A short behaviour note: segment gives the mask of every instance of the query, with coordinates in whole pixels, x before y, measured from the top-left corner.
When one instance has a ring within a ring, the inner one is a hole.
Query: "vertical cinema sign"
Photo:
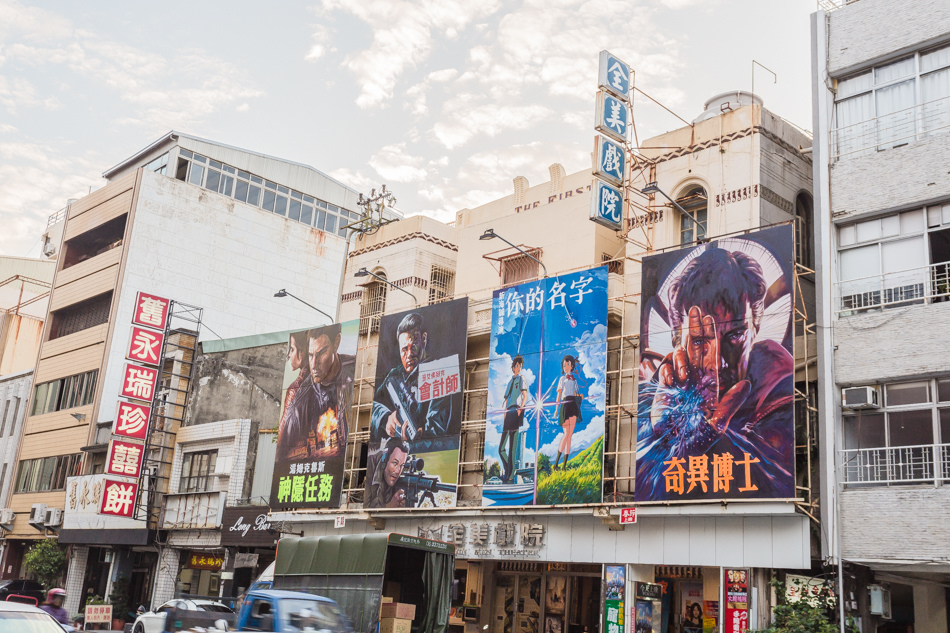
[[[125,355],[128,362],[124,365],[115,421],[107,455],[105,473],[120,479],[106,478],[100,513],[129,518],[133,517],[145,455],[145,442],[151,427],[153,402],[158,384],[170,310],[170,300],[139,291],[136,297],[129,340]]]

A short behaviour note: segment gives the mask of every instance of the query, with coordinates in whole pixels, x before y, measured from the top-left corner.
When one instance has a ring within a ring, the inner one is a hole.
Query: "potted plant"
[[[112,605],[112,619],[113,617],[112,628],[115,630],[122,630],[124,626],[129,606],[129,578],[118,578],[113,583],[110,595],[110,602]]]

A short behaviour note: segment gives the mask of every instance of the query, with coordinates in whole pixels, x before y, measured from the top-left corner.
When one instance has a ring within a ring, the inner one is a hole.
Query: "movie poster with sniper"
[[[287,356],[283,375],[281,409],[270,505],[275,509],[318,508],[339,508],[350,417],[359,321],[354,320],[290,333]]]
[[[509,506],[567,504],[601,502],[602,492],[604,414],[606,389],[607,299],[607,267],[593,269],[522,284],[494,292],[493,299],[485,451],[485,467],[482,506]]]
[[[459,453],[467,339],[468,298],[464,298],[381,317],[375,387],[371,418],[364,507],[452,507],[456,505]]]
[[[794,329],[793,226],[783,225],[643,258],[642,267],[642,295],[635,497],[637,501],[749,498],[794,498]]]

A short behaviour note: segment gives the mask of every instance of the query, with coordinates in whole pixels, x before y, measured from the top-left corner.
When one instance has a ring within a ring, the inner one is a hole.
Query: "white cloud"
[[[315,24],[311,38],[314,41],[304,59],[310,62],[315,62],[324,56],[327,50],[326,45],[330,38],[329,31],[325,26]]]
[[[502,105],[487,103],[479,105],[474,104],[480,98],[471,93],[463,93],[446,103],[442,115],[442,120],[433,126],[433,133],[440,143],[450,150],[462,146],[480,134],[493,137],[505,131],[522,130],[532,127],[554,116],[554,111],[543,105]]]
[[[428,174],[427,170],[420,166],[424,162],[422,158],[407,154],[405,142],[385,146],[381,148],[370,158],[369,163],[381,177],[385,181],[405,183],[424,180]]]
[[[432,50],[434,38],[439,35],[452,39],[475,20],[488,16],[499,8],[498,1],[468,2],[461,0],[425,0],[418,2],[391,0],[365,0],[361,2],[349,2],[345,0],[324,0],[323,7],[326,11],[345,11],[365,22],[373,30],[373,40],[369,48],[349,56],[343,64],[355,75],[361,91],[355,102],[362,108],[376,107],[390,100],[397,83],[406,70],[416,66],[428,58]]]

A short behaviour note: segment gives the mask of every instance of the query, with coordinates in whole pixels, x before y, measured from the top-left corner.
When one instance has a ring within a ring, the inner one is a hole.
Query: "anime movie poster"
[[[644,258],[642,265],[641,363],[639,369],[638,427],[635,495],[636,501],[747,498],[789,498],[794,496],[793,226],[784,225]]]
[[[358,331],[358,320],[295,332],[290,335],[283,382],[281,410],[271,496],[271,507],[275,509],[320,508],[339,508],[351,405]]]
[[[602,500],[602,464],[606,384],[607,298],[607,268],[603,267],[531,282],[496,291],[493,297],[485,451],[485,470],[482,506],[501,505],[508,506],[592,503]]]
[[[453,507],[456,503],[459,453],[467,338],[468,299],[464,298],[381,317],[374,398],[372,408],[364,507]]]

